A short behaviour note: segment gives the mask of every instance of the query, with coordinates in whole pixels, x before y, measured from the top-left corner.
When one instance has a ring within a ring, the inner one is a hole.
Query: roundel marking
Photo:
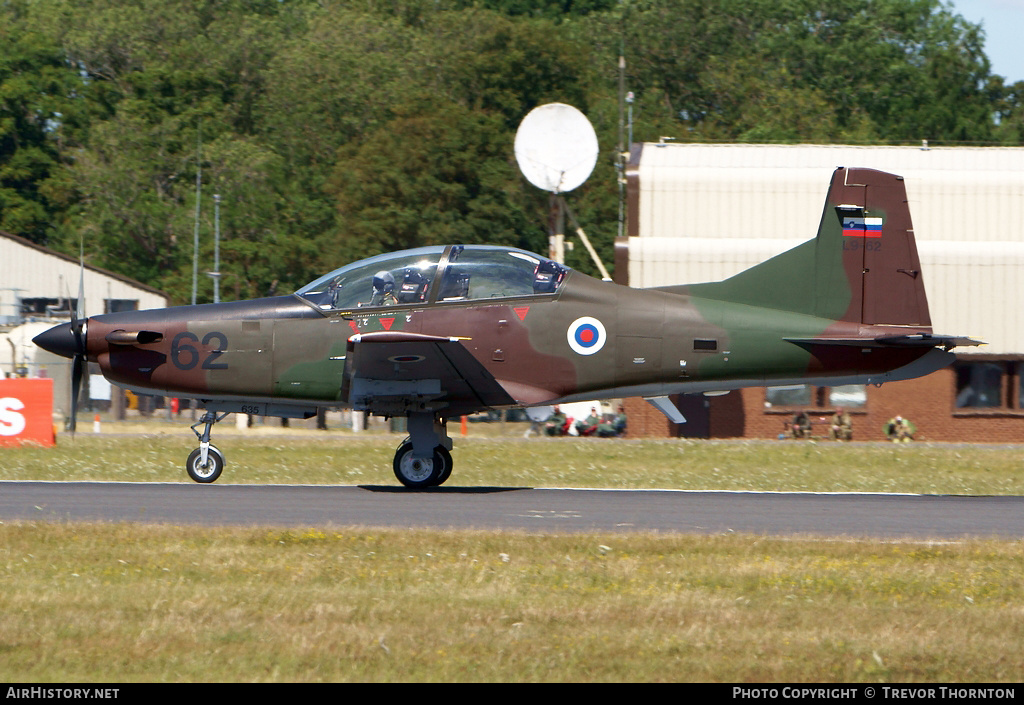
[[[409,354],[407,355],[398,355],[389,357],[388,360],[395,363],[409,363],[420,362],[426,359],[424,355]]]
[[[567,341],[572,350],[581,355],[592,355],[602,349],[607,339],[606,331],[603,325],[598,319],[591,317],[579,317],[567,329]]]

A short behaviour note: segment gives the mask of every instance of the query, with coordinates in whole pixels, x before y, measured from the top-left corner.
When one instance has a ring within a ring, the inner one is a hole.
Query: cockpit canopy
[[[384,254],[358,261],[336,270],[299,289],[296,293],[322,310],[347,310],[365,307],[405,305],[552,295],[558,292],[569,270],[561,264],[523,250],[496,246],[458,245],[449,247],[435,246]]]

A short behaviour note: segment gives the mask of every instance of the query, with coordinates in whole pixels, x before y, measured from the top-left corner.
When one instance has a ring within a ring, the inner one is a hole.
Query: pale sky
[[[1021,45],[1024,34],[1024,0],[952,0],[953,12],[974,23],[981,23],[985,33],[984,51],[990,62],[994,74],[1004,76],[1008,84],[1024,80],[1024,49]]]

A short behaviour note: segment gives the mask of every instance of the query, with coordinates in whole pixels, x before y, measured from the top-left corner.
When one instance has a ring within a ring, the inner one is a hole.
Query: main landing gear
[[[406,487],[417,489],[442,485],[450,476],[453,464],[451,455],[452,441],[447,435],[446,418],[437,418],[429,412],[415,412],[408,415],[409,437],[400,444],[394,456],[393,467],[396,478]],[[213,483],[220,477],[225,465],[224,455],[218,448],[210,443],[211,430],[214,424],[224,419],[230,412],[217,413],[207,410],[192,428],[199,441],[199,447],[191,452],[186,462],[186,470],[192,480],[199,483]]]
[[[450,452],[453,443],[447,434],[445,418],[435,419],[432,413],[410,413],[408,417],[408,427],[410,435],[398,448],[394,456],[393,467],[396,478],[407,487],[416,489],[442,485],[450,476],[452,469],[452,458]]]
[[[211,483],[217,480],[224,469],[225,461],[223,453],[215,446],[210,443],[210,434],[213,424],[224,419],[229,413],[225,412],[219,415],[214,412],[206,411],[197,423],[191,427],[200,442],[200,447],[191,452],[186,462],[186,470],[192,480],[199,483]],[[205,423],[204,429],[201,434],[196,428]]]

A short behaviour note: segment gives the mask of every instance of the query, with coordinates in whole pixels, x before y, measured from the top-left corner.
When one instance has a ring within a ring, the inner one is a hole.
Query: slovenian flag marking
[[[854,237],[866,237],[879,238],[882,234],[883,219],[880,217],[860,217],[848,216],[843,218],[842,223],[843,236]]]

